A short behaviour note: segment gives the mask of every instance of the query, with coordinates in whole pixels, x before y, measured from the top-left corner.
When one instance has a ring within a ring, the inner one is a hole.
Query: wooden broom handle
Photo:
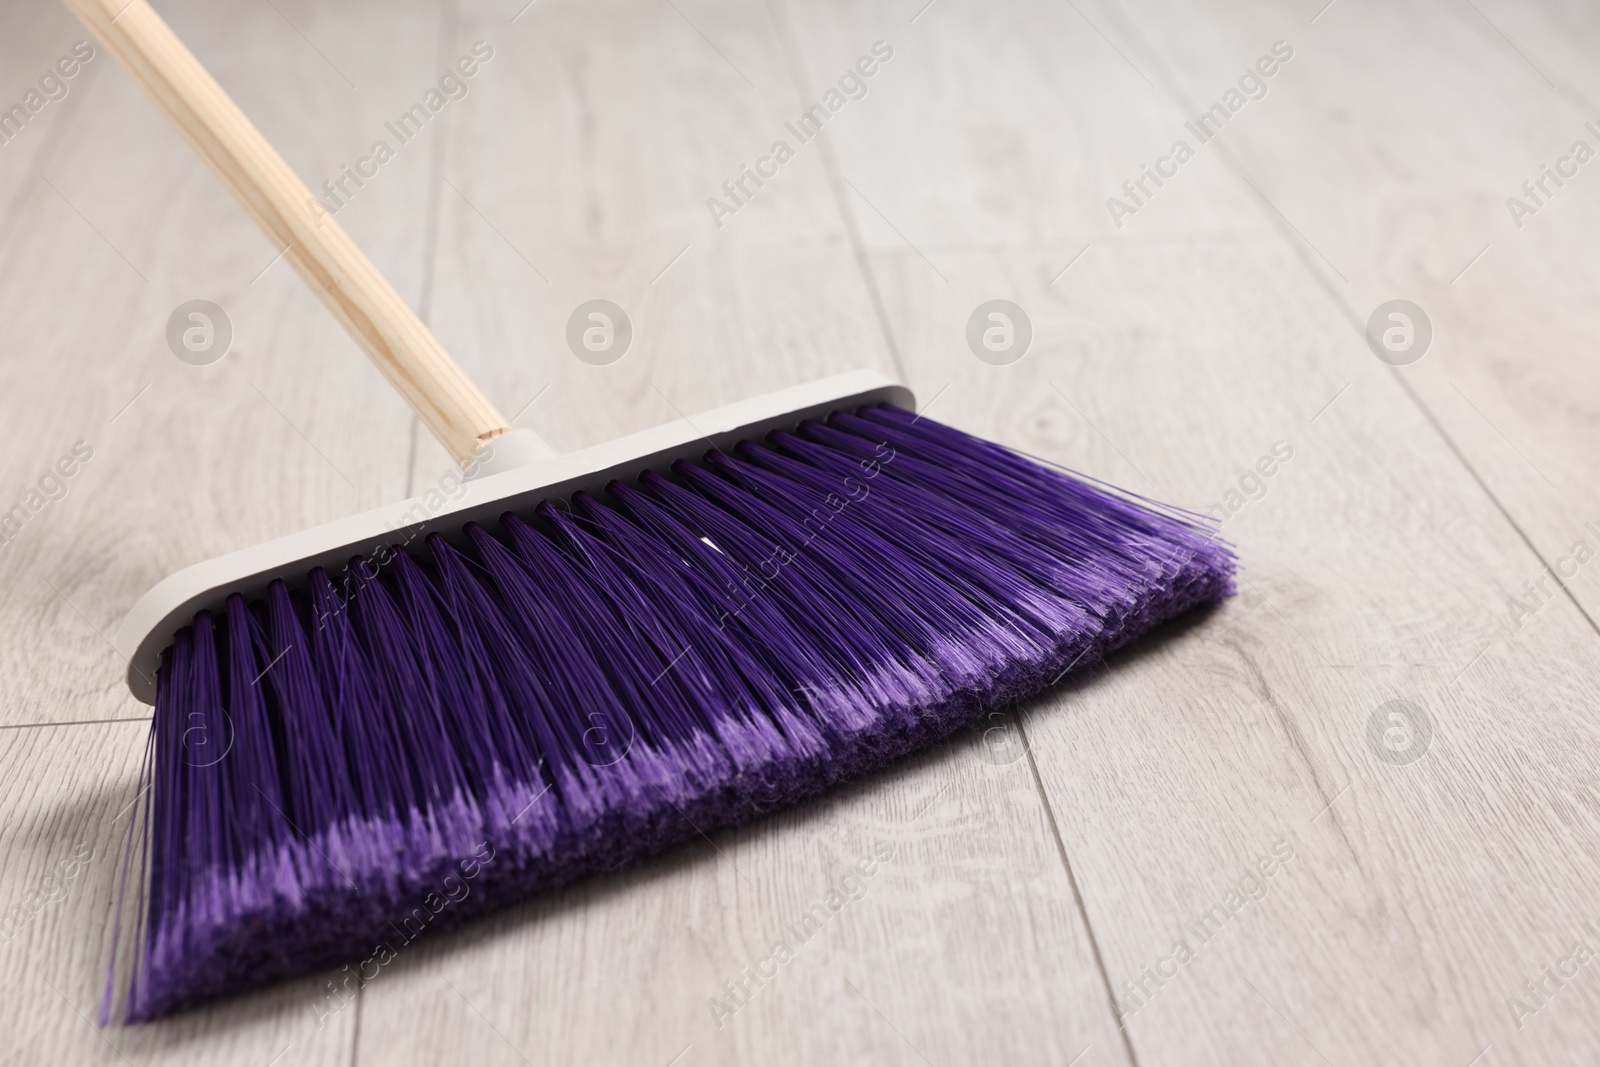
[[[448,451],[465,465],[485,442],[509,430],[506,420],[463,372],[430,331],[273,148],[145,0],[63,0],[140,85],[280,249],[287,247],[286,257]]]

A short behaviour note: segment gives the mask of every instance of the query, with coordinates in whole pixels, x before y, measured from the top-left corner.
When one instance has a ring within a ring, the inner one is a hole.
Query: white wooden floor
[[[338,215],[501,407],[568,449],[825,373],[869,365],[907,378],[936,417],[1171,502],[1239,505],[1223,527],[1243,557],[1242,595],[991,725],[817,802],[417,944],[339,1011],[310,977],[142,1028],[96,1028],[117,870],[147,724],[107,637],[141,591],[180,566],[426,489],[449,462],[103,50],[0,151],[0,511],[20,501],[79,443],[93,455],[0,551],[0,1045],[6,1063],[341,1064],[1217,1064],[1591,1064],[1600,1059],[1600,715],[1600,483],[1590,476],[1600,442],[1600,162],[1576,163],[1574,141],[1600,150],[1600,14],[1572,0],[1155,0],[982,3],[977,0],[339,0],[160,0],[159,9],[312,186],[340,174],[479,40],[493,59]],[[0,108],[19,101],[83,35],[62,9],[35,0],[0,11]],[[874,846],[892,858],[730,1018],[714,1002]],[[565,348],[567,315],[595,296],[626,308],[635,339],[620,363],[591,367]],[[171,310],[200,297],[227,309],[234,351],[211,367],[180,363],[163,339]],[[1034,341],[1019,363],[981,363],[964,341],[971,310],[1000,297],[1026,310]],[[1396,297],[1423,307],[1434,335],[1421,361],[1393,368],[1368,349],[1368,315]],[[785,128],[881,40],[893,54],[808,144]],[[719,229],[705,203],[782,138],[795,156]],[[1281,42],[1278,61],[1209,143],[1187,128]],[[1162,185],[1123,192],[1182,138],[1194,151]]]

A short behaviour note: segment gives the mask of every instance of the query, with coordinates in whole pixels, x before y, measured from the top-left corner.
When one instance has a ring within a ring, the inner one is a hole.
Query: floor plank
[[[873,3],[739,5],[722,0],[276,4],[214,8],[181,0],[160,8],[313,186],[362,154],[458,55],[493,48],[458,98],[340,210],[348,227],[502,408],[568,450],[765,390],[860,365],[906,375],[936,417],[1154,497],[1220,512],[1245,565],[1239,598],[1146,640],[1093,674],[835,795],[419,942],[321,1030],[315,976],[146,1028],[94,1031],[120,844],[145,730],[105,636],[142,589],[177,566],[426,488],[449,462],[105,55],[0,157],[0,511],[79,439],[95,457],[0,555],[0,679],[0,905],[27,913],[0,943],[7,1062],[351,1062],[960,1063],[1591,1063],[1600,1049],[1600,991],[1584,967],[1558,985],[1544,977],[1595,937],[1596,793],[1588,696],[1600,678],[1600,585],[1589,567],[1523,617],[1510,607],[1600,519],[1588,472],[1596,405],[1589,167],[1518,230],[1504,200],[1579,137],[1597,99],[1592,13],[1560,2],[1277,5]],[[1119,220],[1107,206],[1278,39],[1295,53],[1212,142]],[[81,33],[50,7],[0,15],[0,101],[17,93]],[[179,364],[161,337],[173,306],[198,295],[223,303],[237,326],[236,352],[212,368]],[[1438,331],[1427,357],[1396,371],[1373,356],[1362,333],[1372,308],[1397,295],[1421,302]],[[622,305],[635,333],[621,360],[593,366],[567,347],[568,316],[594,297]],[[965,339],[974,308],[998,297],[1028,315],[1032,347],[1012,365],[980,363]],[[804,144],[787,127],[880,40],[894,53]],[[781,138],[795,155],[740,204],[723,188]],[[1432,732],[1414,762],[1392,748],[1419,727],[1380,714],[1395,699],[1426,712]],[[794,950],[742,1005],[730,989],[783,938]],[[803,944],[792,925],[833,890],[842,904]],[[888,855],[857,883],[847,869],[877,848]]]

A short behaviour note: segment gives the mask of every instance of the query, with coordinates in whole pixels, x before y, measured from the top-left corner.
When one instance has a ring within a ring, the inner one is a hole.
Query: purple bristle
[[[316,570],[295,588],[276,581],[264,600],[197,615],[163,656],[145,778],[151,788],[125,865],[134,872],[134,964],[124,997],[126,1019],[140,1022],[277,978],[400,953],[410,941],[536,891],[621,865],[701,833],[750,819],[904,755],[1099,659],[1162,621],[1231,593],[1235,558],[1203,518],[1124,494],[897,408],[850,411],[608,487],[426,542],[426,552],[352,561],[342,576]]]

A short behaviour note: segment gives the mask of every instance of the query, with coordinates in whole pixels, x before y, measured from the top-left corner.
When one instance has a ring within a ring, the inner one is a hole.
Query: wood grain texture
[[[1013,4],[997,7],[984,19],[963,5],[938,0],[912,22],[900,6],[884,3],[788,7],[811,99],[820,99],[878,39],[892,44],[896,57],[875,76],[864,99],[846,106],[827,129],[865,246],[875,253],[927,255],[932,271],[943,269],[942,252],[1031,247],[1066,252],[1051,275],[1086,245],[1121,240],[1126,234],[1109,226],[1104,200],[1174,140],[1176,124],[1169,100],[1073,5]],[[1248,198],[1214,158],[1201,154],[1140,215],[1139,239],[1225,238],[1262,225]]]
[[[1508,576],[1497,618],[1510,630],[1539,624],[1557,581],[1530,592],[1546,567],[1565,569],[1567,594],[1600,620],[1600,580],[1572,557],[1578,540],[1600,549],[1600,498],[1591,474],[1600,425],[1600,380],[1592,299],[1600,268],[1587,235],[1600,220],[1600,196],[1592,167],[1530,194],[1522,190],[1581,142],[1600,153],[1600,136],[1584,124],[1600,115],[1591,68],[1571,60],[1575,49],[1600,40],[1591,18],[1558,5],[1357,4],[1332,8],[1313,25],[1268,4],[1240,4],[1226,17],[1200,17],[1178,5],[1154,3],[1106,9],[1106,24],[1193,113],[1228,87],[1239,69],[1276,39],[1292,41],[1297,52],[1264,99],[1231,122],[1216,146],[1271,205],[1265,209],[1358,330],[1383,301],[1403,296],[1420,304],[1432,320],[1435,341],[1423,359],[1396,372],[1540,555],[1528,573]],[[1513,217],[1512,198],[1538,211]],[[1457,136],[1440,135],[1470,115]]]
[[[1585,466],[1595,449],[1590,164],[1518,231],[1503,200],[1572,142],[1599,98],[1592,14],[1565,4],[1340,1],[1322,12],[1264,4],[737,4],[716,0],[354,5],[279,0],[276,6],[160,4],[163,13],[311,185],[352,160],[477,40],[496,51],[470,86],[339,215],[501,410],[569,449],[774,387],[862,364],[905,374],[937,417],[1146,494],[1203,509],[1221,504],[1245,566],[1239,598],[1146,640],[1091,675],[830,797],[417,943],[319,1033],[312,978],[141,1030],[107,1032],[129,1060],[266,1063],[438,1062],[1252,1064],[1591,1064],[1600,1052],[1600,983],[1593,958],[1560,980],[1578,942],[1600,953],[1594,693],[1600,672],[1595,572],[1586,568],[1516,627],[1506,601],[1562,557],[1600,510]],[[0,668],[11,695],[0,728],[0,906],[24,901],[81,841],[115,848],[116,812],[131,798],[142,725],[17,726],[138,715],[99,636],[138,592],[174,566],[423,488],[451,467],[281,264],[248,284],[272,253],[120,76],[105,64],[0,156],[1,478],[22,493],[59,451],[153,380],[70,490],[0,552]],[[101,860],[0,950],[13,1061],[121,1062],[72,1010],[95,1001],[111,883]],[[1105,204],[1278,38],[1296,53],[1219,136],[1119,227]],[[896,54],[720,228],[705,205],[879,39]],[[218,291],[240,327],[237,358],[196,370],[172,360],[159,333],[171,306]],[[1397,372],[1376,360],[1362,334],[1371,307],[1396,295],[1421,302],[1439,330],[1429,355]],[[1032,320],[1033,347],[1010,367],[979,363],[964,341],[971,309],[994,297],[1016,301]],[[635,336],[622,360],[594,367],[567,349],[567,317],[594,297],[623,305]],[[43,70],[74,32],[59,14],[3,15],[5,70]],[[1425,711],[1432,734],[1415,762],[1392,762],[1408,728],[1373,712],[1396,699]],[[182,220],[158,199],[122,201],[127,172],[181,183]],[[802,944],[790,929],[833,889],[854,897]],[[741,1008],[726,987],[746,969],[772,969]],[[890,856],[857,884],[846,872],[881,842]],[[794,958],[763,964],[784,937]]]

